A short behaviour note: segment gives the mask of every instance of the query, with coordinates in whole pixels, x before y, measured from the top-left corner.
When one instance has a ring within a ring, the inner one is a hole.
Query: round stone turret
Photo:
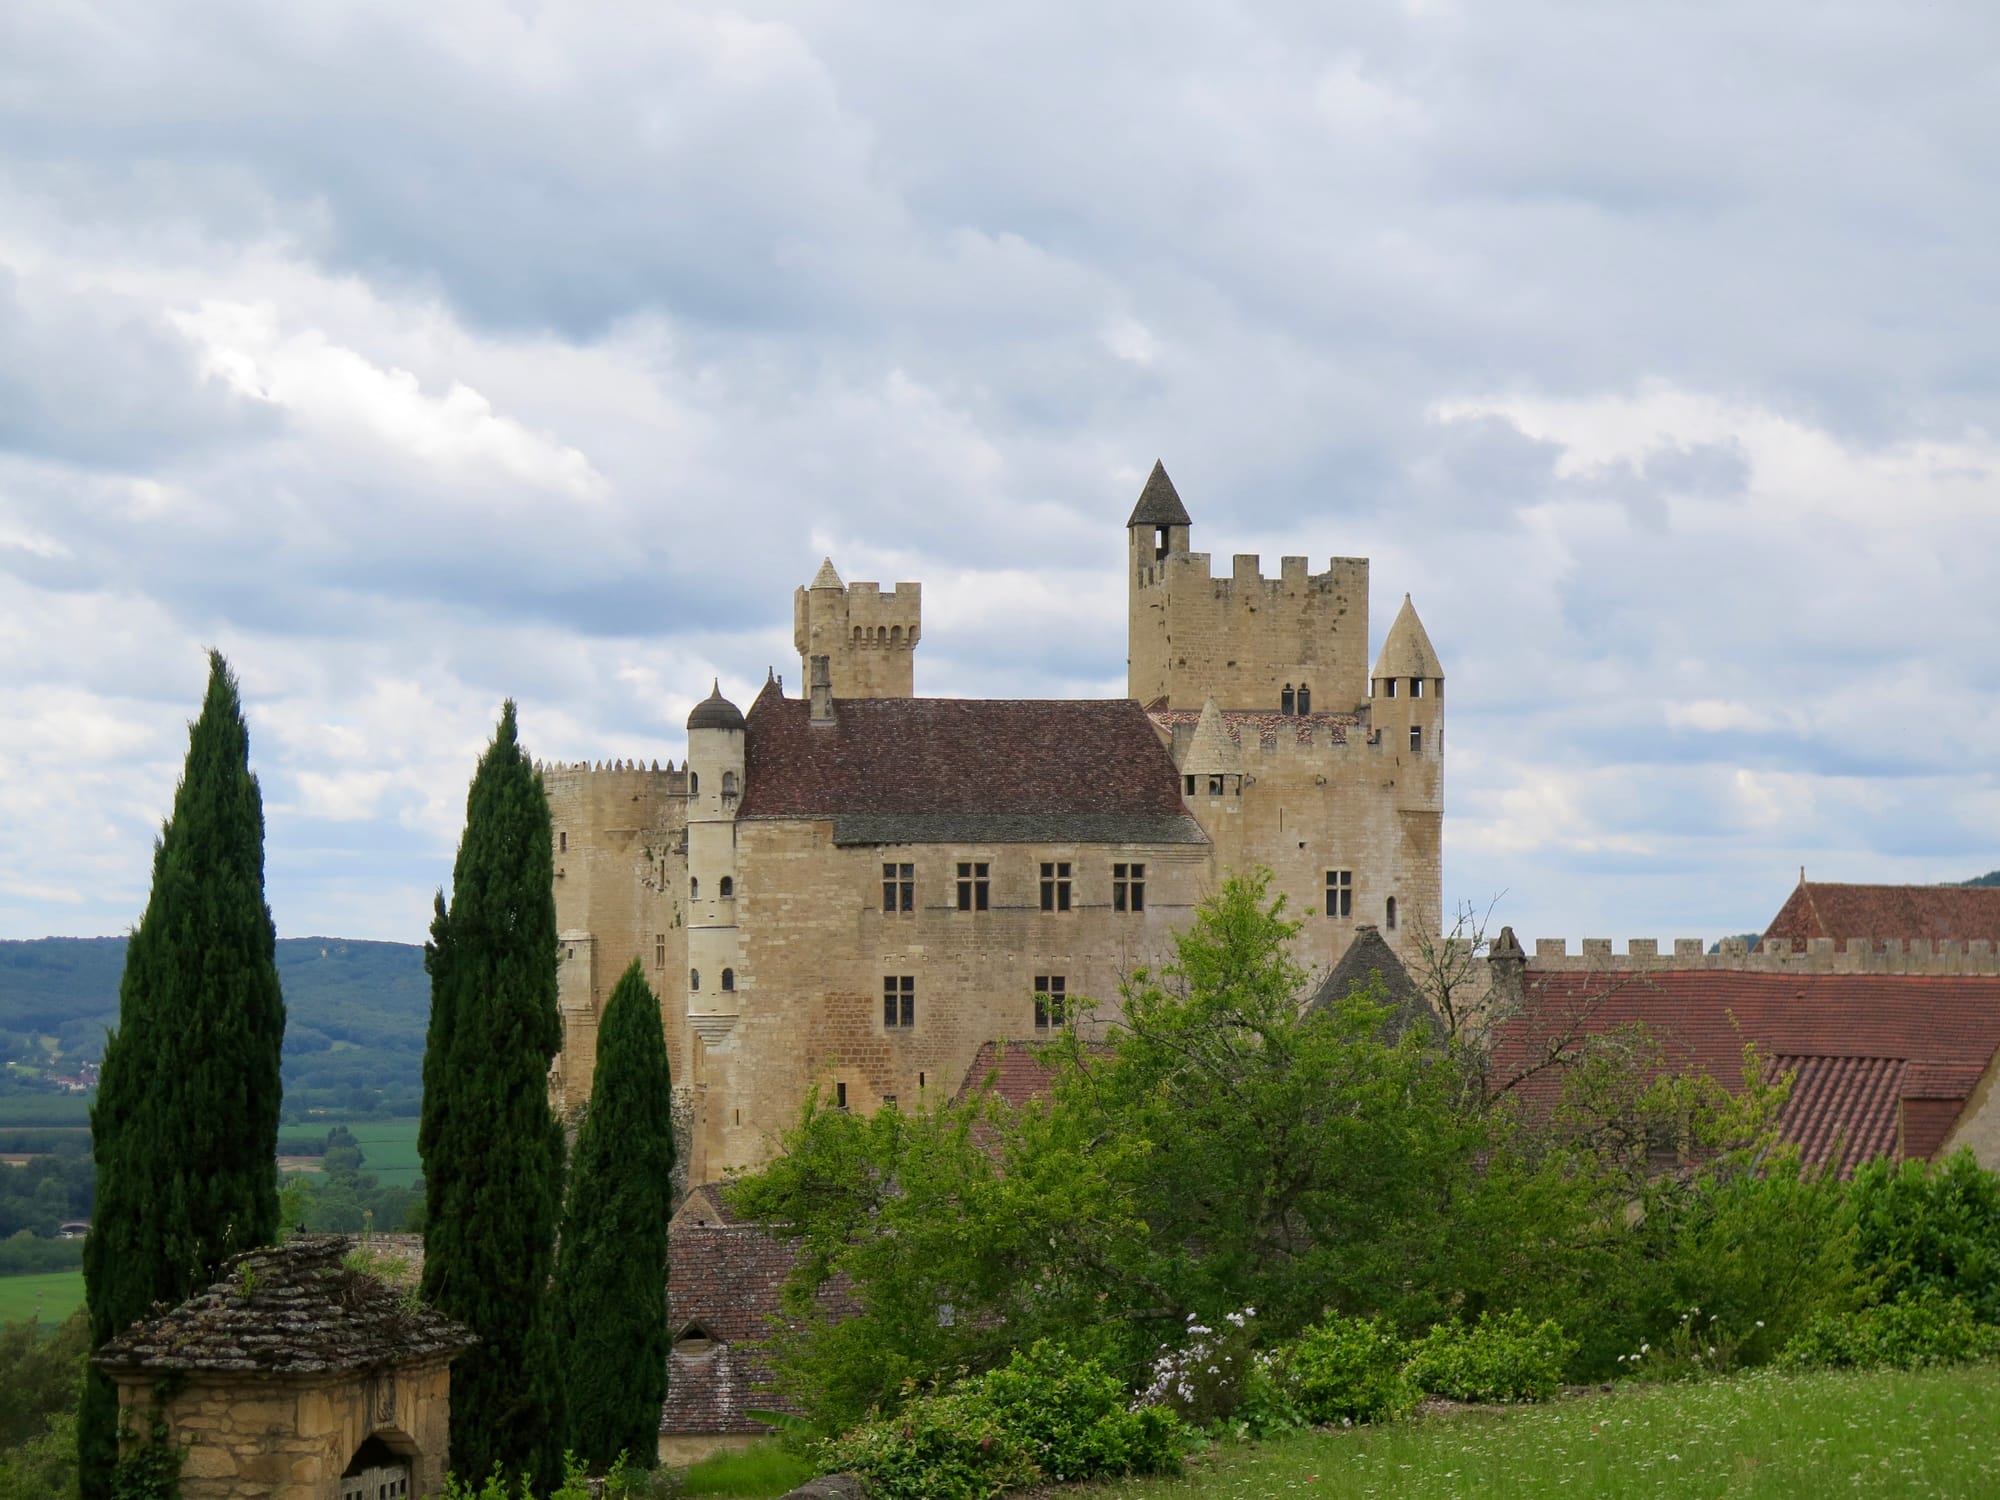
[[[742,731],[745,726],[744,714],[720,692],[717,678],[710,697],[695,705],[685,724],[688,731],[715,729]]]

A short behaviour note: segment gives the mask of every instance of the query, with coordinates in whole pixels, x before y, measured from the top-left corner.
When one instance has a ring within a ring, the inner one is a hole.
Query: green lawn
[[[1789,1377],[1766,1373],[1690,1386],[1627,1386],[1613,1393],[1499,1414],[1462,1414],[1391,1426],[1301,1437],[1268,1444],[1224,1447],[1196,1460],[1181,1480],[1127,1481],[1078,1493],[1149,1500],[1258,1500],[1262,1497],[1383,1497],[1636,1495],[1785,1497],[1857,1493],[1932,1497],[2000,1495],[2000,1366],[1932,1372]]]
[[[45,1324],[53,1325],[66,1319],[84,1300],[84,1284],[81,1270],[0,1277],[0,1321],[18,1321],[37,1316]]]
[[[356,1137],[364,1156],[362,1172],[375,1175],[383,1187],[408,1187],[421,1171],[417,1147],[418,1119],[348,1119],[336,1115],[280,1127],[280,1135],[322,1134],[337,1125],[345,1125]]]

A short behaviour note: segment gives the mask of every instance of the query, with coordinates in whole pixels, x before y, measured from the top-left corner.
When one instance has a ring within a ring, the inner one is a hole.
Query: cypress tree
[[[95,1207],[83,1258],[92,1345],[100,1346],[160,1303],[178,1303],[209,1283],[225,1256],[273,1241],[278,1225],[275,1153],[281,1094],[280,1064],[285,1015],[274,957],[275,932],[264,894],[263,816],[237,684],[220,653],[210,652],[210,679],[169,818],[156,845],[149,903],[128,945],[120,989],[119,1026],[105,1045],[92,1125],[97,1181]],[[77,1431],[83,1495],[109,1495],[118,1421],[115,1386],[94,1369],[88,1377]]]
[[[668,1380],[668,1221],[672,1210],[670,1177],[675,1158],[669,1065],[659,1005],[636,958],[617,984],[602,1018],[592,1096],[576,1145],[558,1269],[557,1328],[563,1351],[569,1448],[595,1472],[603,1472],[623,1453],[631,1464],[652,1467]]]
[[[548,1100],[548,1068],[560,1044],[551,824],[540,775],[518,743],[515,706],[510,699],[472,781],[449,907],[439,893],[426,958],[432,989],[419,1143],[427,1189],[422,1294],[428,1303],[466,1324],[482,1340],[453,1367],[450,1446],[454,1470],[475,1483],[497,1466],[548,1488],[560,1482],[561,1391],[548,1299],[561,1201],[563,1138]]]

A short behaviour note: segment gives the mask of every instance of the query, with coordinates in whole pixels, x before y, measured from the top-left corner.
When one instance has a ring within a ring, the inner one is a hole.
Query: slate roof
[[[686,728],[691,731],[709,729],[741,730],[745,723],[744,716],[734,703],[720,693],[718,678],[709,697],[699,703],[692,709],[686,722]]]
[[[455,1354],[479,1341],[468,1329],[434,1310],[413,1304],[401,1293],[370,1275],[341,1266],[351,1242],[341,1235],[311,1235],[230,1258],[219,1281],[179,1306],[145,1320],[103,1345],[93,1362],[108,1370],[329,1374],[390,1366],[432,1356]]]
[[[1878,947],[1886,940],[1988,940],[2000,945],[2000,887],[1970,887],[1947,885],[1883,885],[1801,881],[1770,923],[1765,937],[1787,939],[1800,949],[1812,938],[1832,938],[1842,951],[1850,938],[1865,938]]]
[[[663,1434],[762,1433],[770,1429],[744,1415],[748,1408],[794,1412],[768,1389],[770,1369],[753,1345],[767,1337],[770,1320],[780,1312],[780,1292],[796,1261],[796,1247],[751,1224],[680,1227],[670,1238],[669,1318],[678,1345],[670,1357],[669,1388],[660,1419]],[[841,1281],[822,1295],[822,1306],[838,1316],[855,1311],[850,1288]],[[691,1353],[678,1346],[691,1324],[709,1337],[708,1349]]]
[[[1161,461],[1156,460],[1127,524],[1128,528],[1143,526],[1191,526],[1191,520]]]
[[[1415,1026],[1431,1037],[1442,1036],[1442,1028],[1435,1013],[1402,963],[1374,924],[1359,924],[1346,951],[1309,998],[1305,1009],[1322,1009],[1379,979],[1392,1009],[1385,1028],[1396,1037]]]
[[[1522,1012],[1499,1023],[1494,1040],[1495,1077],[1516,1072],[1580,1017],[1583,1030],[1598,1032],[1641,1021],[1660,1045],[1666,1069],[1704,1072],[1730,1088],[1741,1087],[1742,1046],[1756,1041],[1769,1069],[1796,1068],[1799,1076],[1779,1124],[1810,1161],[1826,1162],[1835,1136],[1845,1137],[1841,1171],[1875,1155],[1935,1156],[2000,1047],[2000,978],[1938,975],[1772,973],[1728,970],[1658,970],[1641,973],[1537,972],[1530,968]],[[1557,1079],[1548,1071],[1522,1089],[1530,1099],[1551,1096]]]
[[[833,725],[810,723],[810,705],[767,684],[748,714],[745,785],[739,819],[830,818],[835,844],[1049,842],[1199,844],[1207,839],[1180,799],[1178,773],[1143,710],[1128,700],[839,699]]]

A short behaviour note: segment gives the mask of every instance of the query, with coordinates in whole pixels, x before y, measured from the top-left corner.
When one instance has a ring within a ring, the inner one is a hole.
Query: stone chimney
[[[1527,956],[1510,926],[1503,926],[1497,938],[1491,942],[1488,953],[1489,973],[1491,977],[1490,994],[1495,1005],[1521,1004],[1525,998],[1525,972]]]
[[[810,722],[815,725],[832,725],[835,721],[831,680],[830,658],[826,655],[813,655],[810,660]]]

